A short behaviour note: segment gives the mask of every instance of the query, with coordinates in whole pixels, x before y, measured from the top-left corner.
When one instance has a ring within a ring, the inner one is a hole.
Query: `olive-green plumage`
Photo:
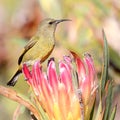
[[[68,19],[64,19],[58,20],[52,19],[48,18],[50,19],[46,19],[41,22],[36,33],[30,40],[24,48],[23,51],[18,60],[18,63],[19,67],[17,71],[11,79],[7,84],[7,85],[12,86],[14,86],[16,84],[17,80],[19,74],[22,73],[22,67],[23,63],[26,63],[28,66],[33,64],[36,60],[40,60],[41,63],[45,61],[51,53],[55,45],[55,31],[57,24],[64,21],[68,21]]]

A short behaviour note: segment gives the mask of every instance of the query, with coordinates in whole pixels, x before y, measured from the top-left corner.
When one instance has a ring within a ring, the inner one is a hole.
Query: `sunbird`
[[[33,65],[33,64],[36,60],[40,60],[40,63],[44,62],[49,56],[53,50],[55,45],[55,31],[58,24],[64,21],[71,21],[68,19],[63,19],[57,20],[49,18],[42,20],[39,26],[38,25],[38,29],[35,34],[29,41],[25,46],[23,49],[22,53],[19,58],[18,61],[18,69],[11,79],[7,84],[7,85],[12,86],[14,86],[16,83],[18,79],[18,75],[22,73],[22,68],[24,63],[29,66]]]

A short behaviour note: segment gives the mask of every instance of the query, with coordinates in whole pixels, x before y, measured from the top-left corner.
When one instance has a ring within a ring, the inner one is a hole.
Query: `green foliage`
[[[105,35],[104,30],[102,31],[103,33],[104,47],[104,58],[103,69],[102,74],[101,78],[102,76],[101,81],[101,98],[102,96],[105,91],[105,86],[107,82],[108,78],[108,72],[109,60],[109,56],[108,49],[107,40]]]
[[[110,80],[110,83],[108,87],[108,91],[107,96],[105,103],[105,111],[103,120],[109,120],[109,118],[111,113],[112,99],[112,82]]]
[[[110,114],[110,119],[108,120],[114,120],[116,114],[117,104],[113,109],[111,115]]]
[[[104,48],[104,56],[103,69],[100,83],[99,90],[100,93],[99,96],[100,94],[99,99],[99,105],[95,107],[96,104],[94,104],[93,108],[91,113],[90,120],[99,120],[97,119],[104,120],[114,120],[116,112],[116,105],[113,110],[111,110],[112,108],[113,92],[112,94],[113,88],[112,81],[110,80],[108,80],[108,75],[109,59],[109,54],[107,42],[106,36],[104,30],[101,32],[103,32]]]

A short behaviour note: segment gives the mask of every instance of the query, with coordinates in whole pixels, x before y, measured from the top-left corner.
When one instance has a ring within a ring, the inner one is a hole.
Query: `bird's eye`
[[[48,23],[50,24],[50,25],[54,23],[54,21],[52,21]]]

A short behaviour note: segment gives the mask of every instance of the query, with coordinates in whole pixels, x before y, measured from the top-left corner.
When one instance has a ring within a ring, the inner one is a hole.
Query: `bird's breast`
[[[27,52],[24,56],[22,62],[33,61],[38,60],[39,59],[42,63],[46,58],[47,60],[47,58],[51,53],[54,47],[54,42],[44,41],[46,40],[42,41],[39,41],[29,50]]]

